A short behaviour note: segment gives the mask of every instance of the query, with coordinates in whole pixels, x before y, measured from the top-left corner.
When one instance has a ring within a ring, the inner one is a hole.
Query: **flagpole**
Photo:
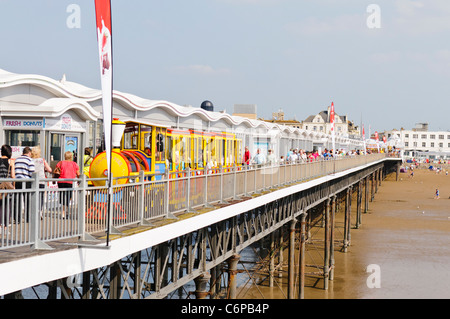
[[[106,239],[106,245],[109,246],[112,213],[111,215],[112,188],[112,173],[111,169],[112,151],[112,107],[113,103],[112,94],[112,79],[113,75],[112,58],[112,37],[111,0],[95,0],[96,21],[99,52],[99,60],[100,64],[103,108],[103,125],[105,145],[105,149],[107,161],[106,183],[107,191],[107,209],[106,216],[107,220]]]

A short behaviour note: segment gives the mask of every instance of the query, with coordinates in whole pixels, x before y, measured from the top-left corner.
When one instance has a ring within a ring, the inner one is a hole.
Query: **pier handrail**
[[[104,234],[110,224],[109,234],[120,233],[120,227],[136,225],[149,225],[158,218],[174,218],[178,212],[195,212],[200,209],[273,189],[283,187],[343,171],[377,161],[391,155],[382,153],[381,154],[359,155],[317,160],[306,162],[287,163],[272,165],[245,165],[223,166],[207,169],[194,169],[188,168],[182,171],[174,172],[165,171],[161,174],[145,174],[142,170],[139,175],[114,177],[111,198],[106,187],[87,185],[90,180],[83,175],[80,179],[66,180],[73,182],[72,188],[58,188],[56,183],[62,179],[51,179],[40,180],[35,173],[31,179],[0,179],[0,181],[25,182],[22,189],[0,190],[0,194],[5,194],[0,210],[1,231],[0,236],[0,250],[29,245],[35,249],[51,249],[48,242],[79,239],[83,241],[91,239],[93,234]],[[131,180],[124,185],[119,182],[124,178]],[[107,206],[108,197],[113,201]],[[108,206],[112,214],[107,215]]]

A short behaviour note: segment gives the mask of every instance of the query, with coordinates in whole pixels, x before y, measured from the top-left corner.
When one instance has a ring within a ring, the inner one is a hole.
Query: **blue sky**
[[[114,67],[114,89],[150,99],[162,99],[182,105],[199,106],[203,100],[211,100],[217,109],[232,113],[234,104],[256,104],[259,117],[270,118],[272,113],[282,108],[286,118],[301,120],[324,109],[334,101],[336,113],[346,115],[358,125],[363,122],[365,127],[380,131],[403,127],[408,130],[420,122],[428,122],[432,130],[450,130],[450,108],[446,105],[450,100],[450,0],[440,0],[177,0],[112,0]],[[0,68],[16,73],[38,74],[60,79],[64,73],[67,79],[94,88],[100,88],[100,83],[95,26],[94,0],[0,0],[0,38],[2,42],[0,53]],[[80,7],[80,28],[69,28],[66,23],[71,13],[66,10],[71,3]],[[367,21],[373,12],[366,12],[369,4],[376,4],[380,10],[380,28],[368,28]]]

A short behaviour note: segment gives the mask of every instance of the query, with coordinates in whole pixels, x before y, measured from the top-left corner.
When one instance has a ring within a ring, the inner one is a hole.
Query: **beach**
[[[389,175],[381,184],[372,202],[369,203],[369,211],[362,214],[362,224],[358,229],[354,229],[356,204],[352,204],[352,217],[351,244],[346,253],[340,251],[339,244],[335,248],[335,265],[334,280],[330,281],[328,290],[323,290],[323,281],[310,277],[306,279],[305,299],[429,299],[450,298],[450,224],[450,175],[445,175],[445,170],[439,174],[424,168],[414,170],[414,178],[408,173],[400,173],[398,182],[394,173]],[[267,298],[286,298],[286,277],[277,279],[277,284],[271,289],[264,284],[257,290],[247,294],[245,298],[261,298],[261,293]],[[343,220],[343,213],[339,212],[336,219],[338,223]],[[436,187],[440,192],[440,199],[434,199]],[[313,253],[308,247],[307,264]],[[280,284],[283,288],[282,294]]]

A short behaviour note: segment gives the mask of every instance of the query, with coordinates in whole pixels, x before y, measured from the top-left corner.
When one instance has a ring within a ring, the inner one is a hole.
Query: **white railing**
[[[202,207],[280,187],[309,180],[373,162],[384,158],[386,154],[372,154],[303,163],[298,163],[274,166],[242,166],[218,168],[208,172],[188,169],[181,172],[152,175],[141,172],[139,176],[130,177],[130,183],[120,185],[116,183],[112,188],[110,208],[111,212],[109,222],[107,213],[108,205],[108,191],[106,187],[88,186],[88,181],[84,175],[81,179],[69,180],[74,182],[72,188],[58,188],[57,183],[60,179],[37,180],[36,174],[24,184],[22,189],[0,191],[8,195],[1,201],[0,214],[1,231],[0,238],[0,249],[29,245],[39,249],[49,248],[46,243],[52,241],[60,240],[68,242],[89,238],[89,234],[103,234],[111,226],[110,233],[121,227],[148,223],[158,218],[173,218],[174,214],[186,211],[194,211]],[[22,179],[2,179],[9,181],[25,181]],[[46,188],[39,188],[39,183],[44,183]],[[119,176],[113,179],[118,180],[125,177]]]

